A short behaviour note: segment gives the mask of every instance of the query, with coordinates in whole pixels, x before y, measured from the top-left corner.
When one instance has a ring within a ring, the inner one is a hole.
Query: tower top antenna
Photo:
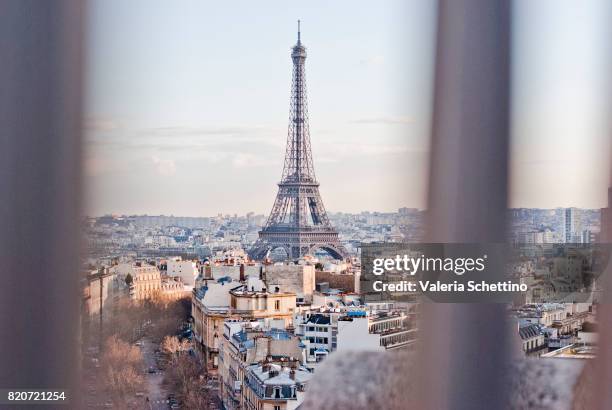
[[[298,18],[298,44],[301,44],[301,40],[300,25],[301,22]]]

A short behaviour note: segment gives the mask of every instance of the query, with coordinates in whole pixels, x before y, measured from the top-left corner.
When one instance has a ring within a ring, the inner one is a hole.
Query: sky
[[[590,0],[577,2],[570,0],[549,0],[541,1],[515,0],[513,51],[513,98],[511,167],[512,185],[510,193],[512,206],[549,208],[564,207],[600,208],[606,206],[609,181],[610,128],[609,119],[612,108],[609,99],[611,87],[610,80],[610,51],[612,4],[604,0]]]
[[[435,2],[429,0],[269,2],[147,1],[91,0],[88,13],[85,175],[88,214],[165,214],[199,216],[253,212],[266,215],[272,206],[281,174],[287,130],[291,76],[290,49],[296,42],[296,19],[302,20],[302,40],[308,51],[306,67],[312,147],[316,173],[326,208],[331,212],[393,211],[402,206],[425,208],[435,40]],[[577,5],[569,0],[532,2],[516,1],[513,66],[512,206],[545,207],[566,206],[603,207],[608,183],[606,113],[607,101],[602,100],[609,63],[602,56],[606,31],[605,0],[591,0]]]

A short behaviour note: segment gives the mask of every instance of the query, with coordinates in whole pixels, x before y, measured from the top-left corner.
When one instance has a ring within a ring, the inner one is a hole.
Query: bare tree
[[[202,381],[204,374],[204,370],[201,361],[190,355],[183,352],[174,356],[171,360],[171,364],[166,372],[164,379],[164,383],[177,393],[177,395],[182,402],[184,408],[191,409],[197,409],[204,408],[209,396],[204,388]]]
[[[165,336],[172,335],[176,335],[181,325],[186,321],[190,314],[191,303],[189,299],[185,298],[177,300],[170,300],[162,298],[155,298],[148,301],[145,305],[149,319],[153,325],[147,331],[154,341],[161,342]]]
[[[142,374],[143,364],[143,360],[141,352],[139,348],[135,347],[124,341],[117,336],[111,336],[106,341],[101,359],[100,377],[99,379],[102,386],[110,396],[113,402],[120,406],[126,404],[127,399],[143,388],[144,384],[144,378]]]
[[[160,342],[166,335],[176,335],[182,323],[186,321],[190,314],[190,303],[189,299],[181,300],[170,300],[157,297],[142,301],[136,301],[126,298],[119,301],[113,308],[113,313],[109,321],[104,323],[103,338],[115,335],[128,342],[133,342],[144,334],[148,335],[156,342]]]
[[[162,350],[166,353],[171,356],[175,356],[178,354],[188,351],[192,344],[186,339],[181,340],[176,336],[166,336],[163,340],[161,344]]]
[[[185,390],[184,394],[182,395],[183,405],[184,409],[202,409],[207,408],[208,402],[210,399],[209,393],[205,390],[200,381],[196,380],[191,380],[190,384]]]
[[[105,342],[100,348],[101,355],[98,367],[86,370],[99,385],[97,389],[89,389],[84,393],[91,401],[99,393],[104,395],[104,400],[111,400],[116,408],[122,408],[134,400],[135,393],[144,389],[144,363],[140,349],[131,345],[143,336],[148,336],[155,343],[163,342],[161,347],[168,356],[163,359],[164,363],[188,351],[191,345],[188,340],[180,340],[177,336],[181,327],[186,321],[190,314],[191,303],[189,297],[182,300],[170,300],[156,297],[143,301],[133,300],[125,296],[112,305],[112,313],[101,327],[91,327],[90,331],[100,329],[99,340]],[[184,386],[188,384],[189,374],[197,371],[184,366],[181,361],[181,368],[176,371],[176,382],[172,382],[173,386]],[[173,390],[187,392],[186,386]],[[191,402],[197,402],[196,398],[191,398]],[[159,367],[167,367],[160,362]]]

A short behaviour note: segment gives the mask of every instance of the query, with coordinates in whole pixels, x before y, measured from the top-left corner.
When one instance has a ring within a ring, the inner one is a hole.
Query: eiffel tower
[[[347,258],[347,252],[338,239],[338,233],[331,224],[324,207],[315,175],[311,148],[308,117],[305,75],[306,48],[301,44],[300,23],[298,19],[298,32],[297,43],[292,49],[291,56],[293,63],[292,83],[290,105],[290,116],[283,172],[277,195],[271,212],[264,227],[259,233],[259,238],[248,253],[252,259],[264,259],[272,249],[283,248],[290,259],[296,259],[320,249],[324,250],[337,260]]]

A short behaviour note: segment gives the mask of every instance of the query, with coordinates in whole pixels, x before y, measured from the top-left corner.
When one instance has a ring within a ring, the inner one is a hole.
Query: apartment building
[[[534,324],[530,324],[523,326],[519,327],[519,335],[521,339],[522,345],[522,349],[525,353],[529,354],[533,354],[536,352],[547,352],[543,349],[546,349],[545,337],[540,325]]]
[[[308,382],[312,377],[312,373],[299,365],[299,361],[282,357],[278,358],[270,357],[265,362],[248,366],[245,373],[243,409],[250,410],[293,410],[298,408],[303,401]]]
[[[414,344],[417,339],[418,331],[416,324],[406,312],[402,311],[381,312],[373,313],[363,308],[338,308],[323,310],[314,310],[296,315],[295,322],[295,333],[301,336],[305,347],[306,363],[308,367],[313,368],[330,354],[335,351],[381,351],[405,347]]]
[[[194,318],[194,335],[198,350],[202,354],[208,370],[212,372],[217,372],[220,340],[223,334],[224,322],[229,319],[238,320],[276,320],[282,322],[284,327],[290,327],[293,322],[293,316],[296,305],[296,293],[282,292],[268,292],[263,282],[257,278],[249,277],[245,283],[226,277],[215,280],[205,280],[203,285],[193,290],[192,297],[192,314]]]
[[[130,295],[133,300],[143,300],[158,297],[161,292],[161,275],[159,270],[155,265],[142,264],[138,263],[132,267],[128,273],[132,276],[132,284],[130,288]]]
[[[167,275],[171,277],[180,277],[185,286],[193,287],[195,284],[195,280],[198,275],[198,271],[197,262],[190,260],[183,260],[179,257],[175,257],[173,258],[169,258],[166,263],[167,269]]]
[[[257,402],[255,409],[262,405],[261,400],[255,400],[254,392],[245,383],[250,371],[250,366],[274,361],[281,364],[297,362],[294,367],[299,367],[303,359],[303,346],[298,338],[285,330],[271,327],[263,321],[252,322],[248,321],[226,321],[224,325],[224,333],[220,343],[219,360],[220,397],[225,409],[239,409],[248,408],[247,403]],[[282,324],[282,322],[276,321],[272,326]],[[279,406],[278,399],[274,405]],[[295,399],[298,400],[297,393]]]

